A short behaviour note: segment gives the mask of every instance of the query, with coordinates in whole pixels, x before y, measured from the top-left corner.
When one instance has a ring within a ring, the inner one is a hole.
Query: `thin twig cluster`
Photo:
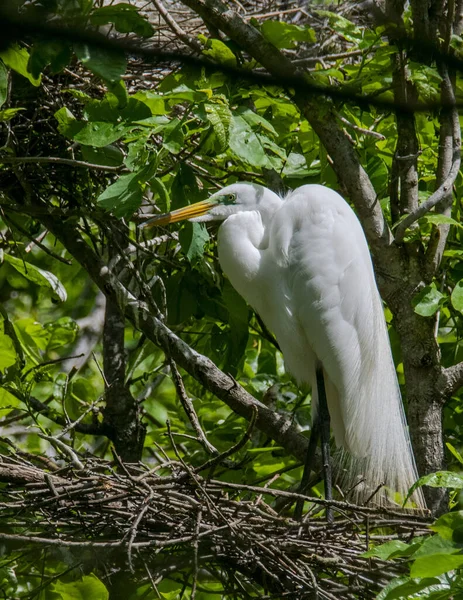
[[[371,598],[393,578],[404,572],[404,565],[361,557],[372,539],[377,542],[398,538],[408,540],[424,532],[426,523],[423,518],[334,502],[335,522],[329,525],[323,517],[324,499],[307,499],[310,509],[301,522],[276,512],[274,501],[284,499],[292,504],[299,495],[275,489],[228,483],[200,475],[180,458],[163,462],[151,471],[144,465],[124,465],[117,459],[113,464],[93,458],[83,463],[79,471],[72,462],[54,473],[34,465],[24,458],[16,455],[1,457],[0,480],[9,484],[0,490],[0,539],[3,544],[33,545],[43,551],[58,548],[90,553],[106,567],[122,556],[128,572],[144,568],[154,589],[171,571],[188,570],[191,588],[196,589],[203,579],[215,576],[230,587],[234,583],[261,597],[275,597],[340,599],[352,597]]]

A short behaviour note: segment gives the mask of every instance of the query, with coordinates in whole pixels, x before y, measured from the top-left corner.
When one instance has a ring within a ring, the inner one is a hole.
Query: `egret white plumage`
[[[286,367],[300,384],[309,384],[312,388],[312,408],[316,415],[317,401],[316,369],[322,369],[331,424],[336,444],[343,457],[338,463],[338,481],[351,500],[362,504],[374,493],[372,503],[379,505],[400,504],[418,477],[406,423],[399,386],[392,357],[382,303],[376,284],[369,250],[362,228],[355,214],[342,197],[332,190],[320,185],[304,185],[283,198],[263,186],[247,183],[238,183],[226,187],[203,201],[153,219],[151,224],[165,224],[187,219],[198,221],[222,220],[218,235],[218,254],[221,267],[235,289],[253,308],[276,337],[284,357]],[[425,508],[422,490],[416,490],[411,499],[416,507]]]

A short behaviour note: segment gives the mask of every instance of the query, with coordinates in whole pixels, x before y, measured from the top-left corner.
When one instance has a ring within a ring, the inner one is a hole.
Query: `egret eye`
[[[224,196],[222,202],[227,205],[229,204],[233,204],[235,202],[236,198],[236,194],[231,193]]]

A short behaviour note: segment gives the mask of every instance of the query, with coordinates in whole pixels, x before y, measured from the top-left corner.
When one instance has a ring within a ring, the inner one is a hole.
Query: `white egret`
[[[362,228],[355,214],[342,197],[332,190],[320,185],[304,185],[282,198],[265,187],[249,183],[238,183],[226,187],[205,200],[151,220],[149,224],[165,224],[187,219],[198,221],[223,221],[218,232],[218,255],[222,269],[236,290],[252,307],[275,335],[284,357],[286,367],[299,383],[311,385],[313,413],[317,410],[317,370],[323,373],[326,395],[336,446],[341,449],[342,458],[338,462],[338,482],[351,500],[360,503],[373,496],[370,502],[379,505],[400,504],[418,478],[390,347],[381,298],[377,289],[370,254]],[[426,508],[421,490],[416,490],[411,500],[419,508]]]

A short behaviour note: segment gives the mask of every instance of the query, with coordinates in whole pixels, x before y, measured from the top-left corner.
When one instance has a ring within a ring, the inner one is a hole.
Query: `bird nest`
[[[73,460],[58,471],[51,472],[44,465],[36,466],[25,457],[14,455],[0,457],[0,492],[0,540],[8,549],[33,547],[33,551],[51,552],[65,549],[68,556],[76,556],[93,571],[96,567],[107,584],[116,572],[136,573],[156,590],[162,580],[182,574],[193,590],[205,580],[221,582],[226,589],[242,588],[261,597],[295,598],[314,597],[337,600],[350,597],[371,598],[392,579],[405,572],[404,563],[362,557],[370,545],[396,539],[408,540],[427,532],[425,519],[396,512],[355,506],[342,502],[332,502],[335,518],[333,523],[327,523],[324,517],[325,500],[307,497],[308,512],[300,523],[274,510],[278,503],[293,504],[300,495],[288,491],[228,482],[200,476],[195,469],[182,460],[168,461],[151,470],[143,465],[125,465],[117,460],[113,463],[92,458],[84,462]]]

